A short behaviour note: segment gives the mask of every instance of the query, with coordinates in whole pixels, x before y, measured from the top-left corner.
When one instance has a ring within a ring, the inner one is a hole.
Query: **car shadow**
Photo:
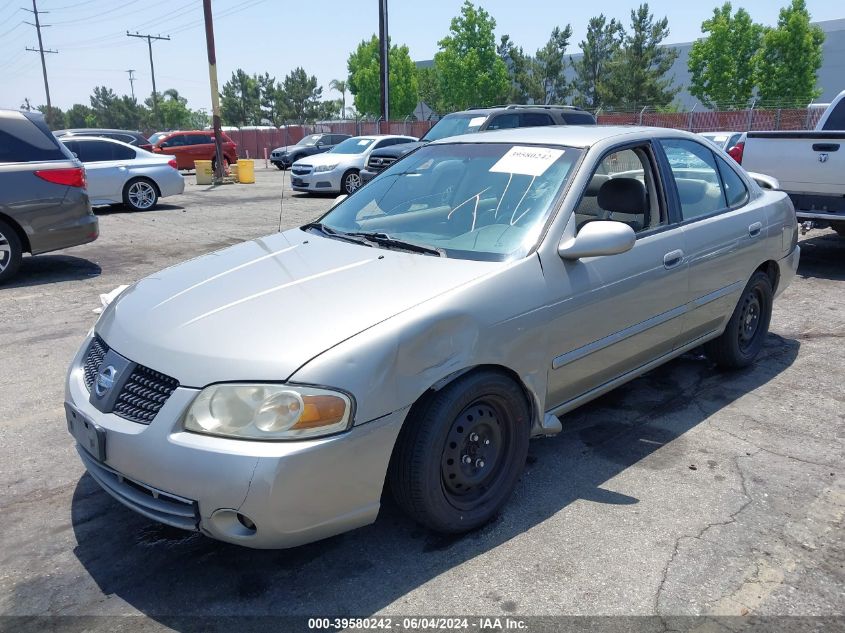
[[[185,207],[179,205],[162,203],[158,203],[156,206],[150,209],[136,211],[123,204],[119,204],[95,207],[94,211],[97,216],[103,216],[119,214],[127,214],[150,213],[172,211],[182,211]]]
[[[798,275],[806,278],[811,277],[839,281],[845,280],[845,238],[832,231],[826,231],[800,241],[801,252],[798,270]]]
[[[636,521],[638,499],[603,488],[604,483],[632,466],[689,472],[691,456],[675,450],[653,455],[660,448],[684,435],[716,412],[769,381],[790,366],[798,354],[800,342],[770,334],[760,360],[749,369],[721,372],[700,354],[690,353],[566,415],[560,436],[532,441],[526,468],[513,497],[498,518],[481,529],[462,536],[443,536],[425,530],[404,516],[387,496],[375,524],[322,541],[288,550],[252,550],[217,542],[201,535],[162,526],[133,513],[109,497],[87,474],[79,480],[72,499],[72,522],[77,542],[75,555],[105,595],[114,596],[175,631],[197,629],[197,616],[292,616],[371,615],[434,578],[525,533],[577,500],[631,507],[630,520]],[[233,620],[204,621],[203,630],[226,630]],[[267,630],[293,630],[272,619],[265,623]],[[262,630],[255,621],[249,629]],[[636,465],[649,456],[648,465]],[[506,600],[500,607],[512,611]]]
[[[100,275],[102,271],[101,266],[87,259],[66,255],[55,255],[47,254],[23,258],[18,272],[10,281],[0,286],[0,291],[5,288],[25,287],[91,278]]]

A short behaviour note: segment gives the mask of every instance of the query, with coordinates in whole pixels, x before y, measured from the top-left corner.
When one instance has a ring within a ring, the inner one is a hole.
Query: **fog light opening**
[[[255,524],[247,517],[241,513],[237,513],[237,519],[240,524],[245,528],[250,531],[255,532],[256,528]]]

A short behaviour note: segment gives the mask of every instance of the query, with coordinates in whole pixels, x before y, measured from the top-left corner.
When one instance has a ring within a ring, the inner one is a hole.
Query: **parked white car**
[[[293,163],[291,170],[291,184],[294,191],[314,193],[334,193],[351,194],[362,185],[360,172],[365,166],[371,152],[376,149],[417,141],[414,137],[391,135],[368,135],[350,138],[340,143],[327,152],[307,157]]]
[[[184,179],[177,169],[176,161],[172,157],[155,154],[116,140],[99,137],[62,137],[61,140],[85,165],[88,192],[92,206],[106,205],[123,203],[133,210],[142,211],[154,208],[159,198],[184,193]]]

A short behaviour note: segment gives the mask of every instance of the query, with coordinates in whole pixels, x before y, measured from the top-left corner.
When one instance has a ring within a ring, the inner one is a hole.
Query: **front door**
[[[688,285],[688,271],[683,252],[683,230],[669,221],[665,196],[656,165],[654,149],[649,143],[612,150],[602,157],[571,219],[579,229],[589,222],[602,219],[625,222],[634,228],[637,238],[633,249],[622,254],[567,261],[557,258],[543,264],[548,285],[551,328],[547,404],[550,409],[573,400],[672,351],[681,332],[681,322]]]

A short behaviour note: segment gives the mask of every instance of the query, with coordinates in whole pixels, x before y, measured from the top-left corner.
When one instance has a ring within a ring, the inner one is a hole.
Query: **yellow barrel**
[[[250,184],[255,182],[254,169],[254,159],[239,159],[237,163],[238,171],[238,181],[241,183],[245,183]]]
[[[196,185],[208,185],[213,184],[213,178],[212,161],[208,160],[195,160],[196,180]]]
[[[235,182],[239,182],[239,168],[238,164],[233,164],[235,165],[230,165],[229,170],[230,175]]]

